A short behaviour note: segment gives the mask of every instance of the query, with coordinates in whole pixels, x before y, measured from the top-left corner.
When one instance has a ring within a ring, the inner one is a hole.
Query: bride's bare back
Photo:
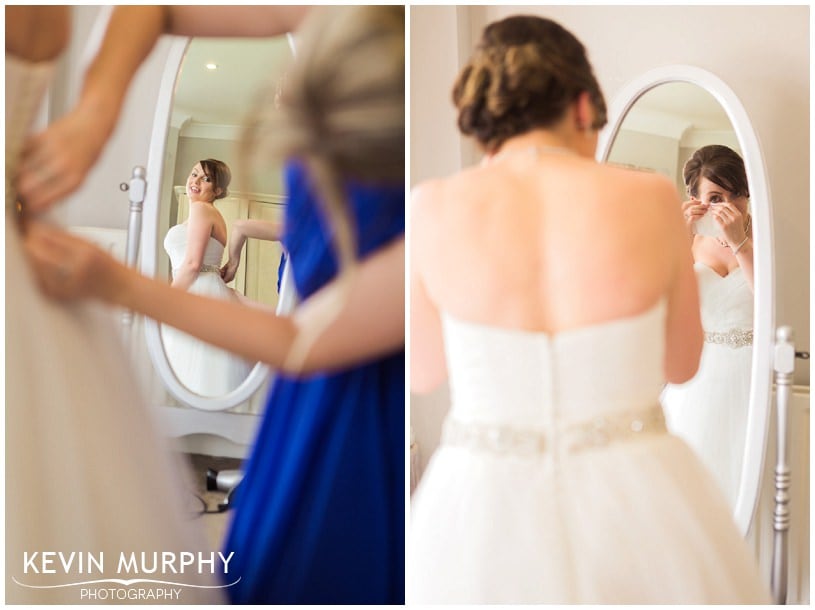
[[[414,193],[411,212],[411,382],[415,391],[430,389],[446,378],[440,312],[445,312],[462,320],[512,329],[556,333],[642,314],[663,298],[667,301],[665,379],[680,383],[696,373],[702,341],[696,282],[693,272],[689,238],[680,211],[681,205],[672,183],[662,177],[597,164],[594,160],[598,132],[606,123],[605,102],[582,44],[569,32],[551,20],[518,16],[490,24],[453,85],[453,101],[458,111],[458,126],[463,135],[472,136],[487,154],[484,163],[448,178],[423,184]]]
[[[673,335],[693,327],[693,310],[698,321],[698,300],[688,240],[681,218],[680,201],[672,184],[663,177],[602,165],[576,154],[528,151],[498,156],[446,179],[423,184],[415,191],[411,210],[412,228],[413,319],[418,323],[414,349],[431,344],[419,334],[422,328],[438,328],[439,310],[461,319],[508,328],[555,333],[643,313],[661,298],[668,298],[668,345],[671,352]],[[670,357],[665,369],[669,377],[685,377],[691,365],[671,366]],[[428,360],[439,366],[438,346],[427,349]]]

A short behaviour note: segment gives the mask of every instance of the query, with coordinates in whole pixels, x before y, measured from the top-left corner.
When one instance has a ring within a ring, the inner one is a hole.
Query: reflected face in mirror
[[[251,176],[241,162],[240,143],[244,126],[251,115],[259,90],[271,87],[272,91],[282,83],[288,65],[293,58],[289,41],[285,36],[271,39],[191,39],[179,70],[171,108],[161,182],[157,247],[157,274],[172,282],[186,246],[192,243],[187,234],[192,203],[205,202],[214,206],[207,211],[213,220],[213,229],[194,250],[205,257],[200,261],[202,273],[187,289],[218,298],[240,299],[275,309],[278,301],[278,279],[282,248],[280,242],[245,239],[241,246],[229,248],[236,224],[255,220],[282,224],[284,207],[282,168],[273,161]],[[253,363],[244,363],[224,352],[216,358],[203,358],[204,349],[191,351],[189,341],[164,326],[161,333],[164,351],[179,382],[194,393],[207,396],[226,395],[240,385],[252,369]],[[228,285],[216,271],[227,265],[230,269]],[[183,352],[183,365],[171,354]],[[226,380],[215,388],[212,382],[218,379]]]
[[[732,193],[717,184],[706,178],[701,178],[698,189],[693,189],[690,193],[692,197],[708,207],[727,202],[733,202],[734,198]]]
[[[186,193],[190,201],[203,201],[209,203],[213,202],[217,196],[223,192],[222,188],[216,186],[214,177],[206,173],[199,162],[192,169],[186,181]]]
[[[750,400],[754,295],[752,291],[752,249],[749,242],[750,229],[747,172],[738,149],[738,140],[726,113],[713,96],[696,85],[676,82],[658,85],[641,96],[624,118],[608,155],[609,162],[639,170],[660,173],[671,179],[676,186],[688,232],[694,235],[691,248],[698,285],[705,341],[698,373],[689,383],[665,386],[661,399],[669,429],[688,443],[707,468],[734,508],[741,480]]]
[[[698,201],[709,210],[726,203],[732,205],[746,217],[748,209],[748,199],[744,196],[730,191],[706,178],[702,178],[699,182],[698,190],[691,193],[691,197]]]

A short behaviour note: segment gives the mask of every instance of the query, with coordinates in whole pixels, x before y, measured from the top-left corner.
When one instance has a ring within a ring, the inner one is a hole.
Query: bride
[[[198,162],[192,169],[186,183],[186,193],[189,199],[189,217],[186,222],[172,226],[165,237],[164,246],[171,260],[173,272],[172,286],[183,290],[220,299],[237,301],[239,297],[224,283],[220,273],[220,267],[227,240],[227,227],[224,219],[213,202],[226,196],[231,177],[230,169],[224,162],[214,159],[206,159]],[[197,339],[170,326],[163,325],[161,333],[168,360],[179,381],[195,393],[206,396],[222,396],[236,389],[248,375],[253,365],[244,359]]]
[[[698,372],[690,382],[679,385],[668,384],[661,398],[670,430],[689,444],[715,477],[732,507],[737,501],[744,449],[752,363],[753,273],[753,256],[751,238],[751,218],[748,213],[749,187],[743,159],[734,151],[723,145],[709,145],[696,150],[684,167],[683,174],[691,199],[682,205],[687,229],[694,233],[691,248],[700,291],[702,321],[705,331],[705,343]]]
[[[100,596],[133,592],[110,582],[120,577],[116,559],[120,553],[198,553],[207,550],[203,534],[185,511],[184,500],[188,482],[166,443],[154,426],[111,317],[99,306],[80,304],[64,307],[46,299],[40,292],[24,255],[21,232],[21,216],[14,183],[24,139],[45,93],[69,32],[70,16],[67,7],[8,6],[6,10],[6,328],[6,556],[6,603],[80,603],[82,592],[93,590],[99,599],[124,599]],[[182,603],[214,603],[222,600],[216,573],[189,573],[166,576],[177,585]],[[99,571],[84,572],[79,558],[106,558]],[[78,581],[100,580],[99,589],[79,589]],[[39,559],[43,555],[42,570],[30,569]],[[54,559],[58,551],[68,564]],[[45,552],[53,559],[45,566]]]
[[[477,140],[487,154],[483,163],[448,178],[419,185],[412,201],[411,284],[411,381],[414,391],[428,391],[449,377],[452,405],[444,426],[442,441],[414,495],[411,511],[408,602],[417,603],[741,603],[769,601],[752,558],[731,520],[730,508],[712,478],[684,442],[667,433],[658,398],[663,382],[682,383],[697,371],[703,338],[695,277],[679,200],[672,184],[664,178],[598,164],[593,160],[599,130],[606,122],[606,106],[581,42],[555,22],[535,17],[513,17],[489,25],[452,89],[461,131]]]

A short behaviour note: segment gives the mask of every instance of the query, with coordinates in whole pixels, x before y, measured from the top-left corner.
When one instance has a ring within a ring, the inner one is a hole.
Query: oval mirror
[[[725,388],[724,398],[706,406],[695,419],[692,415],[673,416],[668,399],[674,389],[669,385],[662,396],[669,428],[689,442],[717,480],[733,508],[734,519],[743,535],[747,535],[757,503],[766,445],[770,407],[772,329],[774,325],[774,289],[771,203],[760,145],[744,108],[730,88],[712,73],[690,66],[670,66],[650,71],[624,88],[609,107],[609,124],[598,140],[598,160],[668,176],[676,185],[681,201],[688,200],[682,172],[685,161],[699,148],[712,144],[726,145],[743,157],[749,186],[749,212],[752,218],[753,252],[753,288],[735,269],[723,276],[697,260],[694,266],[700,283],[700,297],[706,342],[698,375],[681,389],[685,396],[717,395],[710,380]],[[738,316],[746,318],[742,325],[752,328],[752,349],[748,339],[730,340],[730,333],[715,332],[716,321],[725,326]]]
[[[201,159],[214,158],[224,161],[233,173],[227,196],[213,202],[226,221],[229,237],[237,220],[264,220],[282,224],[284,202],[281,167],[270,165],[268,172],[250,177],[243,174],[238,162],[238,145],[242,128],[257,92],[269,83],[280,82],[293,55],[293,38],[285,36],[261,39],[175,39],[171,45],[159,95],[149,153],[140,269],[142,273],[171,281],[172,270],[164,239],[171,229],[186,222],[189,210],[186,182],[191,170]],[[148,352],[159,377],[171,395],[185,405],[208,411],[231,409],[247,413],[250,409],[248,402],[270,378],[270,369],[260,363],[249,363],[233,355],[211,348],[173,329],[145,319],[145,338]],[[247,240],[235,278],[227,285],[235,291],[235,298],[282,313],[292,310],[296,299],[289,260],[281,269],[281,244],[276,241]],[[215,251],[224,246],[220,264],[228,260],[228,244],[218,243]]]

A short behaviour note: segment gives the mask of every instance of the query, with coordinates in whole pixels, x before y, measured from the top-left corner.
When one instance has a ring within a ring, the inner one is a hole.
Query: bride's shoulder
[[[440,203],[446,199],[450,193],[473,189],[478,190],[480,185],[485,184],[489,179],[483,167],[475,166],[463,169],[449,176],[429,179],[419,183],[411,189],[411,196],[412,206],[419,207],[432,203]]]
[[[420,212],[427,207],[435,207],[441,204],[445,199],[445,193],[450,189],[452,177],[444,177],[425,180],[412,187],[410,195],[411,207],[412,212]]]
[[[203,219],[210,219],[220,214],[213,204],[202,201],[190,201],[189,205],[190,215],[196,214],[195,215]]]
[[[675,185],[668,177],[656,172],[635,169],[609,164],[599,164],[598,168],[603,174],[604,183],[611,188],[617,188],[624,192],[643,195],[651,199],[655,198],[670,200],[678,200],[679,196]]]

